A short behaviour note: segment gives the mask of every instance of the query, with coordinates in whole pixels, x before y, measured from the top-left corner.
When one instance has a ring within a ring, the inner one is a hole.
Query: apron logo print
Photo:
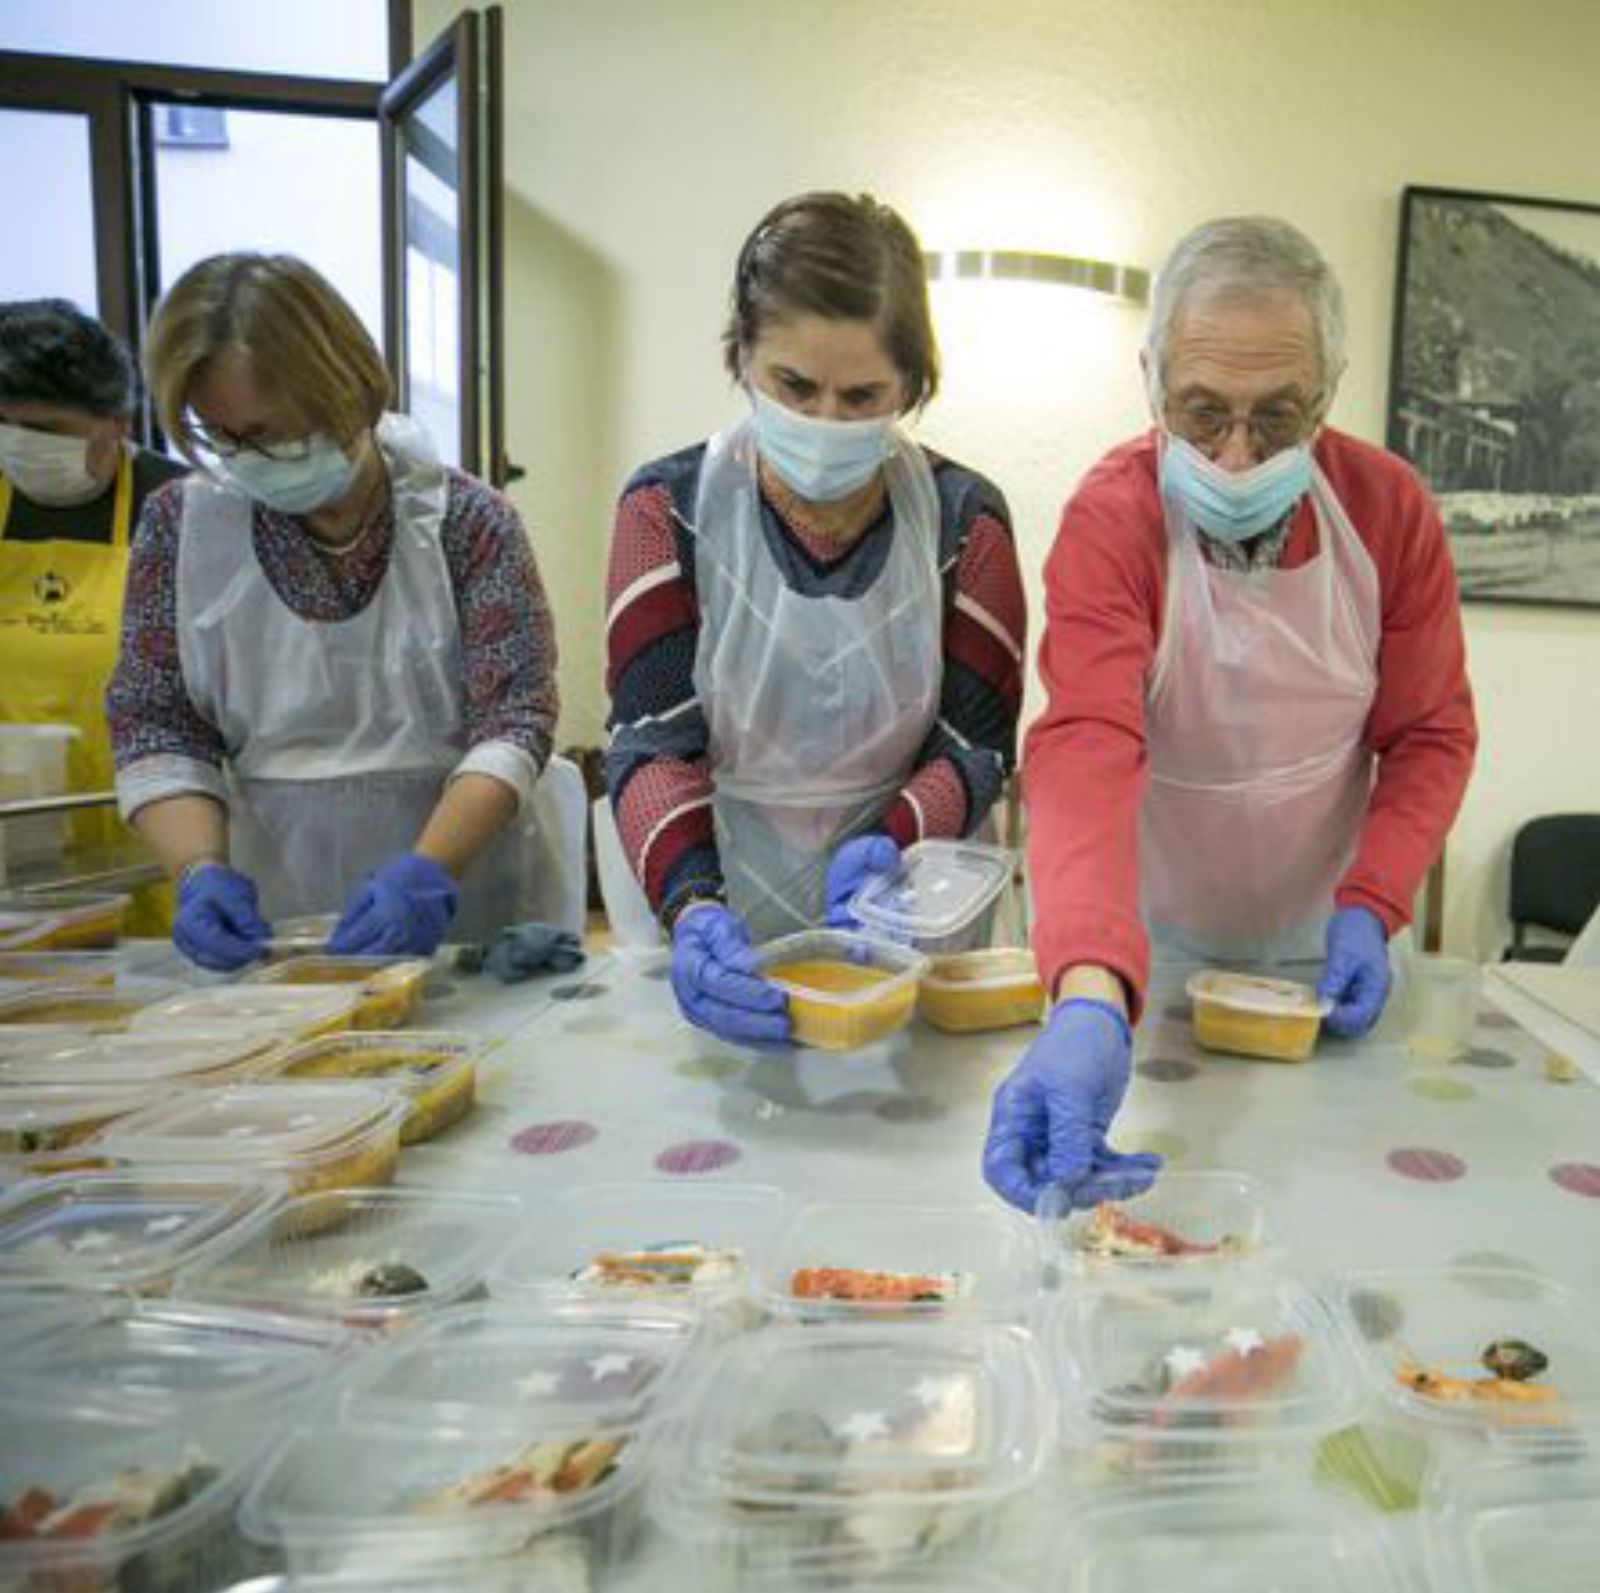
[[[41,603],[48,605],[64,602],[70,592],[70,586],[66,579],[52,571],[47,570],[36,579],[33,587],[35,595]]]

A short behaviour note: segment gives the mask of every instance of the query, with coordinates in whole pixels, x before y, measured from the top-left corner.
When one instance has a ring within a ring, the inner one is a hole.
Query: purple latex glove
[[[827,926],[834,928],[859,932],[862,926],[849,910],[850,901],[872,877],[893,873],[900,863],[900,849],[892,839],[883,834],[870,834],[856,837],[841,844],[834,853],[827,870],[825,890]]]
[[[330,955],[430,955],[438,946],[456,911],[460,889],[454,877],[436,861],[410,852],[387,860],[350,893],[343,915],[326,948]]]
[[[673,934],[671,982],[684,1016],[693,1024],[735,1044],[778,1044],[790,1039],[790,1024],[785,993],[757,974],[748,931],[741,918],[723,906],[709,903],[689,908],[678,917]]]
[[[179,885],[172,937],[175,947],[197,964],[212,971],[232,971],[262,956],[272,931],[259,913],[257,887],[249,877],[223,863],[206,863],[185,873]]]
[[[1369,1032],[1383,1011],[1391,983],[1385,927],[1373,912],[1363,907],[1346,907],[1333,913],[1326,930],[1326,962],[1316,992],[1335,1004],[1324,1020],[1326,1031],[1340,1038],[1356,1038]]]
[[[1131,1029],[1122,1014],[1105,1002],[1073,997],[1056,1005],[1045,1027],[996,1092],[983,1159],[984,1178],[1007,1202],[1032,1215],[1047,1189],[1059,1210],[1130,1197],[1150,1187],[1163,1161],[1158,1155],[1116,1153],[1105,1137],[1126,1092],[1131,1074]]]

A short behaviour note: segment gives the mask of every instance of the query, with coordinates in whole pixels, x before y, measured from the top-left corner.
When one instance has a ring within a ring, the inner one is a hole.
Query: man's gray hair
[[[1216,219],[1200,225],[1179,240],[1155,279],[1144,350],[1153,392],[1161,392],[1162,360],[1173,325],[1181,308],[1197,295],[1209,299],[1255,300],[1287,292],[1299,298],[1311,313],[1319,338],[1323,393],[1330,399],[1345,368],[1345,315],[1342,291],[1328,264],[1314,244],[1295,227],[1275,217],[1253,216]]]

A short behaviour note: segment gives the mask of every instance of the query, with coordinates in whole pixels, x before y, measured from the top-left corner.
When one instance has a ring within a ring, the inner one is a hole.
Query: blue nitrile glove
[[[1106,1002],[1072,997],[1058,1004],[1020,1061],[996,1092],[983,1159],[984,1179],[1009,1203],[1032,1214],[1046,1188],[1057,1188],[1065,1206],[1090,1206],[1102,1200],[1126,1199],[1149,1188],[1161,1166],[1161,1157],[1151,1154],[1122,1154],[1109,1149],[1105,1136],[1128,1088],[1131,1069],[1131,1031],[1125,1018]]]
[[[740,1044],[774,1044],[790,1039],[790,1025],[785,994],[756,973],[747,927],[737,915],[722,906],[708,903],[689,908],[678,917],[673,934],[671,982],[683,1014],[692,1023],[727,1041]]]
[[[455,878],[436,861],[411,852],[388,859],[351,892],[342,917],[327,945],[329,955],[429,955],[436,949],[455,912],[460,892]]]
[[[892,874],[900,863],[900,849],[892,839],[883,834],[870,834],[856,837],[841,844],[834,853],[827,870],[825,890],[827,926],[839,929],[859,931],[862,926],[849,910],[849,903],[873,876]]]
[[[1391,982],[1384,925],[1371,910],[1361,907],[1346,907],[1333,913],[1326,930],[1326,962],[1316,993],[1336,1004],[1324,1020],[1326,1031],[1340,1038],[1354,1038],[1366,1034],[1382,1014]]]
[[[172,938],[177,949],[201,967],[216,971],[232,971],[262,956],[272,931],[259,914],[257,888],[252,879],[223,863],[205,863],[184,874],[179,885]]]

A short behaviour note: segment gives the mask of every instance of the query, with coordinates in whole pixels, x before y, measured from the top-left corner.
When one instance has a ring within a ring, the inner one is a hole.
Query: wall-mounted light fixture
[[[1104,261],[1039,252],[1011,250],[944,250],[925,252],[924,259],[929,280],[995,280],[1050,283],[1087,289],[1143,305],[1149,298],[1150,273],[1141,268]]]

